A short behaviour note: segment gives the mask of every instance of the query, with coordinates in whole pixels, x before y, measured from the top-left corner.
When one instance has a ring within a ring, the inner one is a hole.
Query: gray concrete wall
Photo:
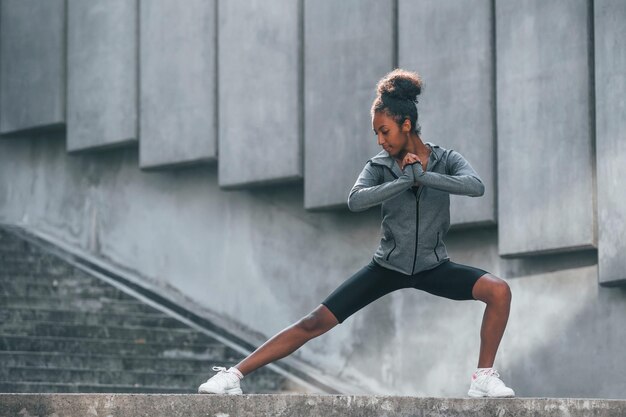
[[[598,227],[599,281],[605,284],[625,283],[626,279],[626,259],[622,256],[626,251],[626,197],[624,179],[626,175],[626,83],[626,13],[626,3],[622,1],[599,0],[594,3],[595,49],[596,134]]]
[[[376,80],[394,65],[396,43],[394,2],[353,3],[335,2],[275,3],[261,10],[255,2],[241,13],[261,12],[240,34],[225,21],[219,24],[230,37],[224,45],[250,43],[249,61],[224,56],[226,73],[217,86],[221,95],[232,89],[228,100],[218,102],[218,111],[230,108],[218,121],[227,131],[240,123],[235,111],[241,103],[260,111],[244,118],[245,136],[228,136],[219,128],[219,163],[149,172],[140,166],[140,149],[126,148],[103,152],[67,153],[67,149],[96,149],[136,140],[136,70],[136,4],[132,2],[69,2],[68,130],[0,140],[0,222],[21,225],[119,267],[133,271],[164,292],[175,291],[251,330],[250,341],[259,344],[310,312],[328,294],[370,260],[379,242],[380,221],[378,208],[359,213],[318,209],[344,208],[348,191],[366,160],[378,150],[368,117]],[[621,358],[626,337],[626,288],[597,285],[621,280],[619,254],[623,205],[620,167],[626,164],[623,147],[623,50],[612,47],[625,29],[622,4],[598,1],[594,12],[586,2],[515,2],[502,0],[496,3],[497,189],[497,224],[463,229],[452,231],[445,240],[451,260],[479,267],[505,279],[514,291],[511,317],[495,365],[519,396],[624,397],[626,364]],[[327,334],[308,342],[295,353],[318,368],[373,393],[433,396],[465,396],[477,360],[483,303],[471,301],[458,302],[404,289],[372,303]],[[297,41],[282,37],[304,29],[304,97],[288,108],[273,108],[285,92],[297,91]],[[230,82],[264,62],[261,51],[272,53],[283,82],[280,93],[264,91],[275,82],[269,69],[258,72],[257,84],[236,87]],[[306,145],[303,149],[292,117],[299,105],[304,113]],[[305,183],[284,183],[297,179],[297,153],[305,151]],[[466,155],[479,147],[465,135],[456,147]],[[218,12],[225,19],[239,19],[236,1]],[[279,118],[280,132],[272,137],[263,115]],[[595,15],[597,56],[594,64],[590,23]],[[599,251],[595,247],[595,204],[600,218]],[[486,178],[482,159],[469,161]],[[220,146],[227,136],[232,140],[231,154]],[[237,169],[236,177],[222,176],[222,169]],[[280,39],[277,50],[270,49],[269,39]],[[596,202],[594,181],[596,157],[598,197]],[[424,3],[424,13],[434,13],[431,3]],[[282,16],[281,31],[272,25]]]
[[[592,104],[591,18],[589,0],[528,1],[500,0],[495,2],[497,71],[498,191],[499,250],[501,255],[518,255],[577,250],[596,246],[593,176],[594,172]]]
[[[61,0],[4,0],[0,5],[0,92],[0,133],[5,134],[23,131],[63,127],[65,123],[66,61],[65,38],[65,2]],[[21,22],[28,22],[27,26]]]
[[[141,168],[166,168],[183,164],[215,161],[217,157],[216,60],[217,51],[216,34],[216,0],[188,0],[182,8],[179,3],[168,0],[149,0],[140,2],[140,128],[141,136],[139,156]]]
[[[137,27],[137,0],[96,0],[92,1],[68,0],[68,34],[67,45],[68,49],[67,102],[67,151],[92,150],[136,143],[138,135],[137,128],[138,123],[137,106],[138,95],[137,74],[138,68]]]
[[[496,179],[495,80],[493,4],[491,0],[466,2],[433,0],[424,1],[400,0],[398,6],[398,58],[400,67],[418,71],[424,80],[423,94],[419,98],[418,111],[423,139],[460,152],[470,163],[480,176],[486,186],[483,198],[472,199],[462,196],[450,195],[451,226],[487,225],[496,223]]]
[[[352,0],[339,2],[332,0],[307,0],[305,4],[305,160],[304,205],[308,209],[346,208],[348,193],[367,160],[381,150],[372,131],[370,107],[376,96],[375,86],[377,81],[394,66],[394,2],[390,0]]]
[[[234,188],[302,180],[301,89],[301,0],[276,0],[269,2],[262,0],[230,0],[220,2],[218,8],[219,20],[218,49],[219,161],[218,165],[220,185],[225,188]]]
[[[376,210],[359,213],[309,212],[302,207],[303,189],[298,185],[225,192],[219,187],[216,167],[192,167],[174,172],[142,172],[137,165],[137,149],[98,154],[66,155],[63,138],[46,136],[16,141],[0,140],[0,222],[21,225],[46,234],[111,262],[141,273],[163,287],[175,288],[201,305],[232,318],[260,333],[258,344],[310,312],[331,291],[370,260],[377,244],[380,215]],[[513,259],[498,256],[498,232],[493,227],[451,232],[446,242],[452,260],[486,269],[509,282],[513,293],[511,316],[495,363],[505,381],[515,388],[519,396],[551,396],[624,398],[626,365],[622,359],[626,333],[623,323],[626,307],[626,289],[598,286],[596,251]],[[464,397],[478,356],[480,325],[485,305],[479,302],[448,300],[417,291],[401,290],[375,301],[326,334],[310,341],[295,353],[319,368],[378,394]]]

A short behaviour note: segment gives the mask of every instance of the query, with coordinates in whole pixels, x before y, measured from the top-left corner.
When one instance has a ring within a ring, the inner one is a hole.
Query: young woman
[[[377,96],[371,108],[373,130],[383,150],[367,161],[348,197],[348,208],[353,211],[360,211],[382,203],[382,237],[379,246],[370,262],[339,286],[312,312],[274,336],[236,365],[228,369],[216,366],[212,369],[218,372],[199,387],[199,393],[242,394],[239,382],[245,375],[266,364],[289,355],[309,340],[323,334],[376,299],[401,288],[413,288],[454,300],[480,300],[486,304],[480,335],[481,339],[478,367],[472,375],[468,395],[474,397],[514,397],[514,391],[503,383],[493,363],[509,317],[511,290],[506,282],[484,270],[452,262],[448,256],[444,240],[450,225],[449,193],[477,197],[484,194],[484,185],[475,171],[459,152],[446,149],[421,139],[416,102],[423,86],[418,73],[397,69],[384,76],[377,84]]]

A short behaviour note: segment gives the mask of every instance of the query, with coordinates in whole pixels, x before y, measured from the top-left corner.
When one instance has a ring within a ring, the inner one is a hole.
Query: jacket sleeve
[[[384,182],[381,173],[368,161],[359,176],[351,190],[348,197],[348,208],[354,212],[363,211],[397,195],[413,186],[415,180],[413,170],[407,166],[400,177],[392,181]]]
[[[447,165],[447,169],[450,175],[427,171],[423,171],[421,164],[417,163],[411,164],[416,181],[425,186],[448,192],[452,194],[466,195],[474,197],[482,196],[484,193],[484,185],[478,175],[466,159],[457,151],[451,150],[448,156]]]

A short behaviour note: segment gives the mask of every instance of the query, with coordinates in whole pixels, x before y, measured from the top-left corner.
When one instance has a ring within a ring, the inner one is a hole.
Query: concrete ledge
[[[357,417],[384,416],[445,416],[472,417],[494,416],[537,417],[575,416],[588,417],[626,416],[626,400],[551,398],[475,399],[465,398],[428,398],[392,396],[369,396],[274,394],[240,395],[234,396],[163,394],[0,394],[0,416],[46,416],[83,417],[88,415],[149,417],[166,416],[204,416],[227,417],[266,416],[325,416],[353,416]]]

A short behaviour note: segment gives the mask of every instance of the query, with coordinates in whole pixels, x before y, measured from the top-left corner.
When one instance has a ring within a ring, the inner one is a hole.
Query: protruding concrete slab
[[[599,283],[608,285],[626,284],[626,245],[626,186],[624,182],[626,174],[626,2],[620,0],[596,0],[594,4],[595,24],[595,67],[597,187],[598,241],[598,259]]]
[[[88,150],[137,143],[137,61],[138,57],[137,36],[137,0],[68,0],[68,64],[67,145],[68,151]]]
[[[63,128],[65,124],[65,77],[66,54],[65,39],[65,0],[3,0],[0,4],[0,133],[4,134]]]
[[[502,256],[569,251],[592,248],[596,245],[594,217],[592,93],[590,35],[591,20],[589,2],[585,0],[526,1],[498,0],[496,4],[498,167],[498,193],[499,251]]]
[[[301,0],[278,0],[269,2],[262,0],[227,0],[219,3],[218,63],[219,149],[218,173],[220,186],[226,188],[239,188],[257,185],[298,180],[302,178],[301,97]]]
[[[486,416],[547,417],[623,417],[626,413],[626,400],[556,398],[473,399],[469,398],[426,398],[403,396],[319,395],[289,394],[271,395],[217,395],[197,394],[193,395],[159,394],[0,394],[0,416],[36,415],[40,416],[57,415],[68,417],[82,417],[88,415],[150,417],[169,416],[224,416],[251,417],[266,416],[285,417],[289,416],[364,417],[376,416],[399,417],[417,416],[428,417],[482,417]]]
[[[423,139],[460,152],[476,170],[485,184],[485,194],[480,198],[451,195],[451,226],[464,226],[496,223],[495,98],[494,27],[492,0],[466,2],[433,0],[425,1],[399,0],[398,17],[399,67],[416,71],[423,77],[424,90],[419,99],[418,110]]]
[[[346,208],[348,194],[367,160],[381,150],[373,133],[370,112],[371,105],[376,96],[376,82],[392,69],[395,57],[394,25],[395,20],[394,1],[390,0],[306,0],[305,5],[305,197],[305,209]]]
[[[156,168],[210,161],[215,161],[217,156],[216,85],[216,0],[186,0],[184,4],[169,0],[150,0],[141,2],[140,13],[140,110],[140,167],[145,168]]]

